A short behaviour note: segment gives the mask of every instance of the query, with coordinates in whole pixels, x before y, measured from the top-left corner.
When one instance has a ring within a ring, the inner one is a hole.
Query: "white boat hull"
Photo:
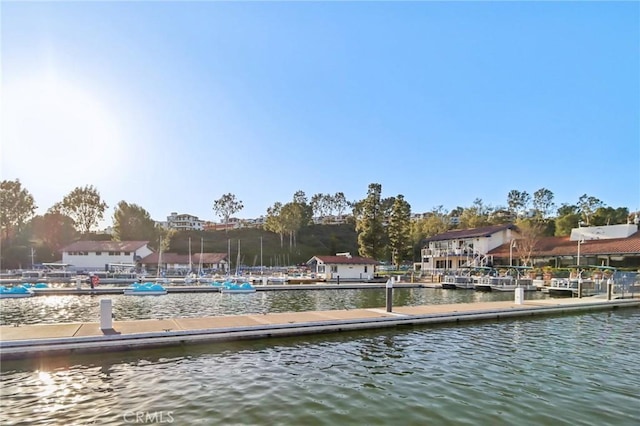
[[[231,294],[238,293],[236,294],[253,293],[257,291],[254,289],[229,289],[221,288],[220,292],[223,293],[227,294]]]
[[[34,296],[34,292],[31,292],[27,293],[4,293],[0,294],[0,299],[3,298],[25,298]]]
[[[162,291],[140,291],[124,289],[124,295],[143,296],[151,296],[166,295],[167,291],[166,290]]]

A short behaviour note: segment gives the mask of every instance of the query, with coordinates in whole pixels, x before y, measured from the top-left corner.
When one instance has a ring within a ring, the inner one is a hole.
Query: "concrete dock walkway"
[[[513,301],[394,307],[392,312],[387,312],[384,308],[257,314],[195,318],[181,318],[128,321],[113,321],[112,329],[102,330],[99,322],[49,324],[18,326],[0,326],[0,360],[76,353],[117,351],[165,346],[243,339],[251,339],[390,327],[449,323],[589,311],[640,307],[640,299],[625,299],[609,300],[592,297],[581,298],[532,300],[516,305]]]

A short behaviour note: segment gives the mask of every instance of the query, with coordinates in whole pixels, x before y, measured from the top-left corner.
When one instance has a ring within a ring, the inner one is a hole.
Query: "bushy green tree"
[[[615,209],[611,207],[599,207],[594,211],[592,218],[592,226],[603,226],[608,225],[623,224],[628,222],[629,218],[629,209],[625,207],[620,207]]]
[[[77,237],[77,231],[74,226],[74,223],[72,219],[58,212],[49,212],[42,216],[37,216],[31,221],[32,233],[32,238],[37,241],[41,241],[42,245],[59,256],[61,255],[61,249],[65,246],[73,242]]]
[[[409,203],[405,200],[403,195],[399,195],[395,197],[389,218],[388,228],[389,248],[392,254],[392,260],[397,270],[400,265],[407,257],[411,251],[412,247],[411,242],[411,208]]]
[[[37,207],[32,196],[26,188],[23,188],[20,181],[17,179],[13,181],[9,180],[3,180],[0,184],[0,225],[2,229],[5,240],[8,241],[11,235],[17,233],[28,220],[34,216]]]
[[[153,241],[158,238],[155,221],[151,217],[149,213],[143,208],[136,204],[130,204],[125,201],[120,201],[116,206],[113,217],[113,222],[114,232],[113,236],[116,241],[125,241],[129,240],[138,241]]]
[[[104,211],[109,207],[101,198],[99,192],[91,184],[84,187],[77,187],[63,198],[62,202],[56,204],[48,211],[51,213],[60,213],[71,218],[74,222],[74,225],[79,232],[86,234],[103,219]]]
[[[354,215],[356,222],[356,231],[358,234],[359,255],[376,259],[380,259],[384,253],[385,247],[384,243],[386,236],[384,222],[386,218],[384,214],[381,195],[382,188],[381,184],[373,183],[369,185],[367,197],[354,205]]]
[[[286,231],[286,225],[281,215],[282,207],[283,207],[281,202],[275,202],[273,206],[269,207],[267,210],[267,215],[264,224],[264,229],[270,232],[273,232],[279,235],[280,239],[280,247],[283,247],[283,238]]]

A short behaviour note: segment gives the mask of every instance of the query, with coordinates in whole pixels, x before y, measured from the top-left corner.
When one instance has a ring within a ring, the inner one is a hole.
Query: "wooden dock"
[[[640,299],[620,299],[608,301],[600,298],[534,299],[517,305],[512,301],[396,307],[389,313],[383,308],[258,314],[193,318],[177,318],[113,322],[111,329],[104,330],[100,328],[100,319],[94,322],[50,324],[0,327],[0,360],[82,353],[130,350],[175,345],[206,343],[221,341],[289,336],[405,326],[417,326],[510,318],[640,307]]]

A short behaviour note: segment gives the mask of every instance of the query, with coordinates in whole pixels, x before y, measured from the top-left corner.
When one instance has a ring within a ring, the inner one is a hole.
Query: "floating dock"
[[[314,284],[269,284],[265,285],[259,284],[254,285],[257,291],[296,290],[323,290],[338,289],[342,290],[349,289],[376,289],[385,288],[386,283],[364,283],[358,282],[328,283],[322,282]],[[64,287],[38,288],[33,288],[35,296],[50,295],[114,295],[123,294],[126,286],[98,286],[93,289],[84,286],[79,288],[72,286],[66,286]],[[219,292],[221,287],[209,285],[170,285],[165,287],[168,293],[202,293]],[[425,287],[425,283],[394,283],[394,288],[420,288]]]
[[[277,337],[408,326],[416,326],[521,317],[640,307],[640,299],[622,299],[608,300],[595,297],[585,298],[551,299],[525,301],[519,305],[510,301],[418,306],[408,306],[394,307],[390,313],[385,308],[256,314],[194,318],[180,318],[128,321],[108,321],[112,328],[101,328],[102,322],[50,324],[15,326],[0,326],[0,360],[19,359],[77,353],[110,352],[178,345],[208,343],[220,341]]]

